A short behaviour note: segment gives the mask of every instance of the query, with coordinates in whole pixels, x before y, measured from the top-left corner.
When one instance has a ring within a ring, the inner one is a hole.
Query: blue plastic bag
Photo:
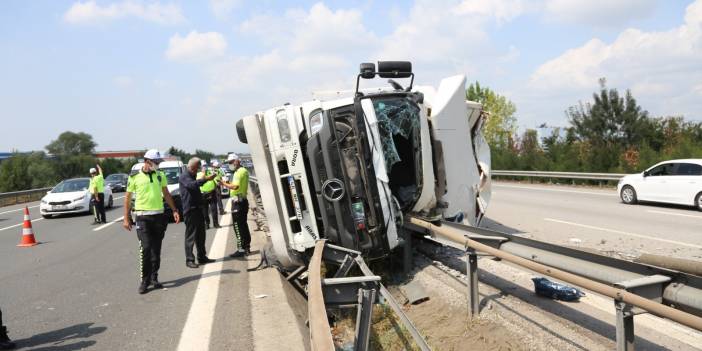
[[[585,296],[585,293],[576,288],[551,281],[543,277],[536,277],[531,279],[534,283],[536,294],[554,299],[566,301],[577,301],[581,297]]]

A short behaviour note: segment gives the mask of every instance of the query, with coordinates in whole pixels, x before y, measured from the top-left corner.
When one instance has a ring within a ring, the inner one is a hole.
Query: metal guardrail
[[[48,191],[52,189],[52,187],[47,187],[45,188],[34,189],[12,192],[0,193],[0,207],[34,201],[41,199],[46,193]]]
[[[412,217],[405,226],[410,230],[429,235],[441,243],[466,250],[469,310],[472,315],[478,315],[477,251],[514,263],[531,270],[613,298],[617,314],[616,336],[617,350],[633,350],[634,338],[634,315],[646,312],[669,319],[697,330],[702,330],[702,277],[648,265],[621,260],[490,230],[446,222],[436,225]]]
[[[354,350],[359,351],[365,351],[369,349],[369,343],[371,332],[371,320],[373,305],[383,300],[399,318],[403,325],[412,336],[415,343],[422,351],[427,351],[431,350],[424,339],[386,288],[381,284],[381,278],[373,273],[364,262],[360,252],[329,244],[324,240],[320,240],[316,243],[314,252],[308,267],[308,316],[312,351],[331,351],[335,349],[327,314],[327,308],[355,306],[357,310]],[[321,267],[322,261],[338,266],[333,278],[322,278]],[[363,275],[351,277],[347,276],[354,266],[358,268]]]
[[[510,176],[519,177],[542,178],[578,179],[587,180],[618,180],[627,175],[628,174],[610,173],[594,173],[572,172],[537,171],[522,171],[500,170],[492,170],[490,175],[497,176]]]

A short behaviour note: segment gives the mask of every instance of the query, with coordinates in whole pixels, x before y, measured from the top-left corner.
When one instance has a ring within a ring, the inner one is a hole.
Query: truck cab
[[[249,144],[254,168],[276,255],[282,265],[296,266],[302,264],[316,240],[323,238],[337,245],[362,252],[367,259],[377,259],[385,256],[401,244],[400,232],[404,217],[410,215],[430,220],[445,220],[477,225],[486,210],[490,195],[490,162],[489,149],[481,132],[486,117],[479,104],[465,101],[465,76],[455,76],[444,79],[436,90],[429,86],[413,87],[414,76],[409,62],[384,62],[362,64],[356,83],[356,88],[350,96],[314,100],[296,105],[287,104],[265,110],[243,118],[236,124],[240,141]],[[391,78],[387,88],[359,90],[360,79],[371,79],[376,77]],[[406,89],[393,79],[411,79]]]

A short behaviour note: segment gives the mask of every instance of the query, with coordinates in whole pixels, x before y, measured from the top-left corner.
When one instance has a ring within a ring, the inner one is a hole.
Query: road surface
[[[504,182],[494,182],[492,199],[483,226],[561,245],[575,246],[596,250],[604,254],[631,259],[643,253],[650,253],[702,261],[702,212],[687,207],[656,204],[625,205],[621,202],[615,190],[607,188],[591,188]]]
[[[36,238],[42,244],[29,248],[18,248],[24,206],[0,207],[0,307],[11,336],[21,349],[42,350],[75,350],[84,348],[104,350],[255,350],[257,333],[266,332],[260,326],[256,332],[255,325],[268,322],[252,316],[252,294],[266,293],[269,303],[275,293],[250,283],[252,273],[246,271],[258,263],[258,258],[232,259],[226,256],[236,249],[231,226],[207,230],[208,256],[218,261],[198,269],[186,268],[183,248],[184,224],[169,224],[163,244],[162,261],[159,277],[166,289],[151,290],[145,295],[138,295],[138,244],[135,231],[126,232],[121,225],[123,194],[115,194],[115,208],[107,211],[108,225],[92,226],[92,215],[70,215],[46,220],[39,216],[38,203],[29,203]],[[221,219],[223,224],[230,224],[229,214]],[[278,274],[273,270],[266,270],[264,274]]]

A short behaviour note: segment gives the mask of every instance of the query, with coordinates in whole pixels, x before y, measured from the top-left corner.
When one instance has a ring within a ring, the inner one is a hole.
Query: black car
[[[123,173],[117,173],[109,175],[105,179],[105,184],[110,186],[113,192],[122,192],[126,191],[127,183],[128,179],[128,175]]]

